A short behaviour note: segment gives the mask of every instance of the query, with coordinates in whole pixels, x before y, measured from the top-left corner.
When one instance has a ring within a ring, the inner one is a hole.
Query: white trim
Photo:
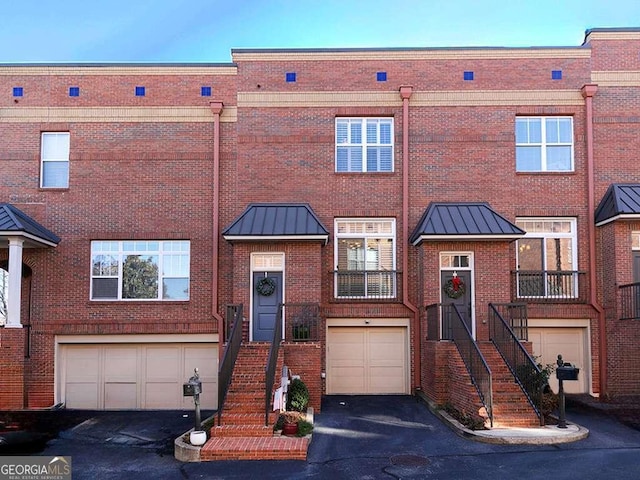
[[[256,235],[223,235],[223,238],[228,241],[323,241],[325,245],[328,243],[329,234],[325,235],[282,235],[278,236]]]
[[[440,303],[444,303],[443,295],[442,272],[447,271],[469,271],[471,278],[471,315],[472,337],[476,340],[476,317],[475,310],[476,306],[475,301],[475,285],[474,262],[474,254],[470,251],[440,251],[438,256],[439,266],[439,283]],[[442,267],[442,257],[446,255],[465,256],[469,257],[469,267]]]
[[[619,214],[604,220],[595,224],[596,227],[599,227],[611,222],[619,220],[640,220],[640,213],[636,214],[637,213],[631,214],[626,214],[622,213],[624,214]]]
[[[55,335],[55,344],[80,344],[129,343],[219,343],[219,333],[211,334],[131,334],[87,335]]]
[[[506,240],[513,241],[523,237],[525,234],[500,234],[492,235],[494,234],[472,235],[446,235],[431,234],[427,235],[420,235],[412,244],[415,246],[419,245],[422,241],[430,240],[431,241],[483,241]]]
[[[30,234],[26,232],[22,231],[0,231],[0,240],[3,237],[23,237],[26,239],[31,240],[39,245],[53,247],[57,247],[58,244],[50,241],[38,236]],[[24,248],[29,248],[26,244]]]
[[[282,273],[282,301],[284,304],[285,294],[285,268],[286,256],[284,252],[252,252],[250,255],[250,268],[248,285],[250,289],[249,332],[249,342],[253,341],[253,309],[254,297],[253,280],[254,272],[258,271],[265,272],[278,272]],[[255,264],[255,258],[259,256],[265,256],[263,255],[271,256],[278,255],[282,257],[281,267],[277,266],[271,267],[263,267],[257,268]],[[285,323],[284,314],[282,321],[283,323],[282,327],[284,332]]]

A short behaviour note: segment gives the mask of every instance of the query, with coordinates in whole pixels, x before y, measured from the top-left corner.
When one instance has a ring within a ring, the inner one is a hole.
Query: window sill
[[[549,175],[560,176],[571,175],[575,175],[578,173],[574,170],[572,171],[515,171],[516,175]]]
[[[189,304],[190,300],[126,300],[113,299],[115,300],[100,299],[98,300],[89,300],[89,305],[156,305],[160,306],[173,305],[184,305]]]

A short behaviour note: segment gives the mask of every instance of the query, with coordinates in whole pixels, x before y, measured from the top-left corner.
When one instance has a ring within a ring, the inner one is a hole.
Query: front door
[[[253,290],[252,341],[273,341],[275,323],[279,304],[283,302],[282,276],[282,272],[253,272]]]
[[[443,305],[455,304],[463,319],[474,337],[475,333],[473,326],[472,303],[472,288],[471,271],[467,270],[441,270],[441,279],[442,291],[441,295]]]

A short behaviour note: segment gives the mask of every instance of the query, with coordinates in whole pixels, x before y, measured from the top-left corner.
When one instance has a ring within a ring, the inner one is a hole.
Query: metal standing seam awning
[[[227,227],[222,232],[223,238],[229,241],[263,241],[267,240],[278,241],[320,241],[327,245],[329,237],[329,232],[322,224],[313,211],[309,204],[303,203],[255,203],[249,205],[242,214],[238,217]]]
[[[481,240],[502,240],[511,241],[519,239],[525,235],[524,231],[493,210],[488,203],[478,202],[473,203],[445,202],[438,203],[432,202],[427,208],[409,240],[415,247],[424,241],[443,241],[450,240],[459,241],[472,240],[476,241]]]
[[[596,226],[601,226],[617,220],[636,220],[640,219],[640,184],[611,184],[607,190],[595,211],[595,222]]]
[[[56,247],[60,241],[59,237],[41,225],[29,216],[11,204],[5,203],[0,203],[0,241],[5,240],[9,237],[21,237],[24,241],[25,247],[30,248]]]

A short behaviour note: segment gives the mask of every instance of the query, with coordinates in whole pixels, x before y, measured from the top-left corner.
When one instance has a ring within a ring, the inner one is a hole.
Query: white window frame
[[[8,271],[0,267],[0,326],[5,325],[6,323],[8,311],[7,309],[8,295],[8,289],[9,275]]]
[[[334,286],[334,298],[339,299],[362,298],[395,298],[397,294],[396,253],[397,244],[396,231],[396,218],[335,218],[334,223],[334,259],[335,265]],[[366,256],[367,249],[366,244],[367,239],[392,240],[392,250],[391,254],[392,264],[388,274],[380,274],[379,259],[377,268],[374,270],[367,267],[370,262],[364,257],[362,269],[347,269],[346,272],[363,272],[364,283],[362,296],[350,294],[344,295],[340,293],[340,273],[346,270],[339,270],[339,250],[341,241],[351,239],[365,239],[364,251]],[[371,280],[375,284],[376,280],[375,276],[378,275],[378,292],[370,294],[368,288],[367,270],[374,276]],[[385,232],[381,229],[376,229],[376,224],[382,227],[386,225],[389,231]],[[345,231],[340,231],[344,226]]]
[[[565,298],[576,298],[579,296],[578,281],[578,262],[578,246],[577,219],[574,217],[517,217],[515,224],[526,231],[523,239],[531,238],[542,239],[542,247],[543,263],[545,266],[544,272],[554,271],[546,269],[547,262],[546,249],[546,239],[571,239],[571,260],[573,276],[572,281],[572,295],[568,296],[564,294],[559,297]],[[570,225],[570,232],[537,231],[533,232],[527,231],[522,222],[540,222],[544,223],[555,222],[568,222]],[[520,291],[520,278],[518,274],[517,283],[518,289],[517,294],[518,298],[553,298],[557,296],[550,292],[548,281],[544,282],[545,291],[543,295],[527,296],[521,296]],[[516,243],[516,260],[517,270],[520,271],[519,258],[521,245],[519,239]]]
[[[394,121],[393,117],[337,117],[335,120],[335,171],[338,173],[360,173],[364,172],[387,173],[392,173],[394,170]],[[351,161],[351,155],[348,153],[347,168],[341,168],[339,164],[339,151],[346,148],[346,151],[360,149],[360,153],[362,165],[359,169],[352,166]],[[380,169],[380,155],[381,149],[386,149],[390,149],[390,164],[389,169]],[[371,170],[368,167],[368,151],[376,151],[377,162],[378,168]],[[388,125],[390,130],[388,143],[381,141],[380,125]],[[375,141],[369,141],[367,134],[367,126],[375,126],[376,133]],[[353,131],[352,128],[360,124],[360,142],[352,138]],[[339,135],[338,125],[347,125],[347,134],[344,138]]]
[[[40,188],[69,188],[69,172],[70,132],[42,132],[41,137],[41,155],[40,178]],[[52,165],[56,163],[66,165],[66,177],[62,183],[51,184],[46,173],[47,165]],[[55,143],[59,144],[54,149],[54,154],[50,154],[52,148],[46,144]]]
[[[574,172],[574,130],[573,117],[569,116],[518,116],[515,120],[515,130],[514,134],[516,150],[516,171],[529,173],[532,172]],[[571,139],[569,142],[565,141],[560,141],[560,136],[558,132],[558,142],[547,141],[547,120],[569,120],[571,128]],[[548,149],[553,147],[570,147],[569,169],[550,169],[548,165]],[[532,120],[539,120],[541,129],[540,136],[540,142],[527,141],[523,142],[518,142],[517,136],[518,122],[525,122],[529,123]],[[532,148],[536,148],[540,150],[540,169],[528,169],[520,168],[518,164],[518,155],[517,151],[519,147]]]
[[[156,240],[104,240],[104,241],[91,241],[91,257],[90,272],[91,276],[90,289],[90,300],[95,301],[131,301],[135,302],[146,301],[188,301],[190,297],[190,241],[184,240],[168,240],[164,241]],[[153,298],[123,298],[123,267],[125,260],[128,255],[157,256],[158,260],[157,296]],[[187,279],[187,293],[186,297],[170,298],[165,298],[164,280],[171,279]],[[117,279],[117,295],[113,297],[100,297],[94,298],[94,279]],[[100,255],[112,257],[117,263],[117,269],[116,273],[97,274],[94,270],[94,258]],[[169,268],[168,260],[172,257],[186,257],[188,272],[186,276],[167,273],[164,273],[165,267]],[[144,244],[158,244],[158,248],[142,248]],[[126,249],[126,247],[133,244],[134,248]]]

